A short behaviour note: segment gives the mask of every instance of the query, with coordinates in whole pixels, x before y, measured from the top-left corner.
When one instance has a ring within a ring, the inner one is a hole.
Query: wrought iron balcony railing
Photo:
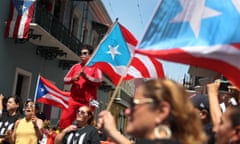
[[[58,19],[51,14],[47,9],[42,7],[41,5],[37,4],[35,8],[35,12],[33,20],[34,23],[36,23],[46,30],[49,33],[53,36],[67,47],[71,49],[72,51],[78,55],[79,55],[79,49],[81,48],[82,44],[78,38],[71,33],[69,29],[65,27],[62,23],[60,23]]]

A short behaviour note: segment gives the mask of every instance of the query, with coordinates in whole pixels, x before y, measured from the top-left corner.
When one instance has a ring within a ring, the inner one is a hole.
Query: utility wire
[[[108,4],[110,8],[110,9],[112,12],[113,17],[116,18],[115,12],[114,11],[112,7],[111,1],[109,0],[108,0]]]
[[[140,2],[141,1],[137,0],[137,5],[139,14],[140,22],[143,26],[143,24],[142,14],[140,6]]]

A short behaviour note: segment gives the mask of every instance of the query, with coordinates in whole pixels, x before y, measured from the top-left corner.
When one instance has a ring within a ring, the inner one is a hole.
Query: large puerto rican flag
[[[135,47],[138,42],[136,39],[127,29],[117,22],[110,28],[110,30],[103,39],[98,46],[98,47],[92,57],[88,63],[89,66],[94,65],[101,69],[108,77],[112,80],[113,84],[117,85],[121,77],[124,77],[125,80],[129,80],[135,78],[139,78],[160,77],[164,77],[164,73],[163,71],[161,62],[155,58],[140,54],[135,55],[134,53]]]
[[[28,33],[30,25],[30,23],[32,20],[32,19],[34,12],[35,0],[11,0],[10,9],[10,15],[8,20],[7,23],[5,31],[5,37],[10,38],[28,39]]]
[[[70,92],[66,92],[61,90],[54,85],[46,79],[43,77],[39,75],[38,78],[37,84],[36,88],[34,101],[40,102],[42,103],[51,105],[64,109],[68,108],[68,101],[70,94]]]
[[[237,86],[240,88],[240,80],[238,77],[240,73],[240,19],[240,4],[239,0],[173,0],[175,1],[167,0],[162,0],[159,4],[147,29],[139,45],[138,46],[140,50],[137,50],[138,53],[150,55],[166,60],[197,66],[217,71],[225,76]]]

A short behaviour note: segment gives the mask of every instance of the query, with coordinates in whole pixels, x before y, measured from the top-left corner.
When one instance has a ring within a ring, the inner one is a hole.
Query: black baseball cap
[[[207,109],[205,110],[209,111],[209,101],[207,96],[199,94],[195,94],[197,95],[191,97],[191,100],[194,106],[200,110]]]

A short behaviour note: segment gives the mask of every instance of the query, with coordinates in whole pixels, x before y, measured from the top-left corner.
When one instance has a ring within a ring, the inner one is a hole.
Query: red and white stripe
[[[68,92],[63,91],[59,89],[54,85],[45,79],[46,78],[40,77],[40,79],[49,93],[48,93],[40,98],[35,99],[37,100],[35,101],[40,102],[47,104],[53,105],[57,107],[64,108],[68,108],[68,101],[70,93]]]
[[[125,80],[129,80],[135,78],[162,78],[164,77],[164,73],[162,65],[159,59],[147,55],[135,53],[134,52],[132,60],[128,69],[127,74],[125,78]],[[135,51],[138,42],[137,40],[124,26],[120,25],[121,30],[127,44],[130,50]]]
[[[164,76],[164,72],[162,66],[162,65],[159,59],[145,55],[140,54],[136,53],[133,58],[131,64],[128,69],[128,71],[126,79],[139,78],[163,78]]]
[[[240,58],[239,60],[240,52],[240,44],[234,44],[230,45],[219,45],[211,46],[187,47],[170,49],[162,50],[137,50],[137,53],[139,53],[160,58],[164,60],[171,61],[179,63],[187,64],[191,65],[205,68],[218,72],[223,75],[234,84],[239,88],[240,88],[240,80],[238,77],[240,73]]]

